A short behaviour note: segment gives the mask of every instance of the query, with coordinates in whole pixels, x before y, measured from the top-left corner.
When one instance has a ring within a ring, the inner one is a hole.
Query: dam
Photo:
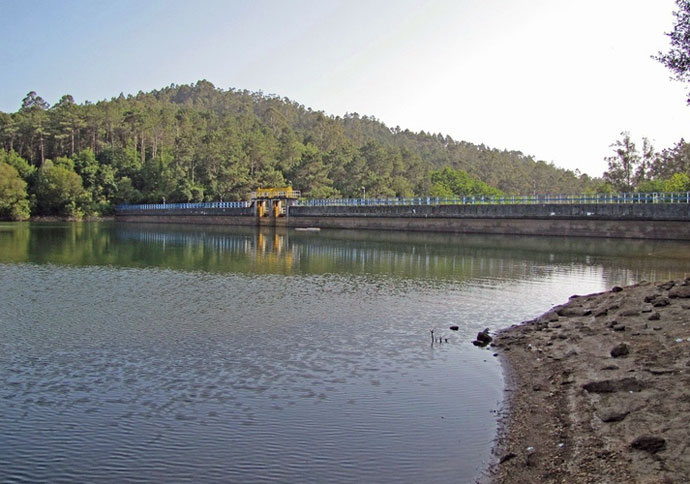
[[[121,205],[116,208],[116,220],[130,222],[202,224],[314,228],[393,230],[480,234],[568,236],[672,240],[690,240],[690,193],[670,194],[631,194],[575,196],[481,197],[468,197],[449,199],[429,197],[374,199],[301,199],[297,191],[288,192],[283,189],[268,189],[254,193],[251,202],[228,202]]]

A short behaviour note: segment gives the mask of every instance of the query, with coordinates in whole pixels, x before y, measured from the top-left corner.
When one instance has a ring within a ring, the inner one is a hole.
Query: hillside
[[[538,193],[581,192],[591,188],[595,181],[515,151],[500,150],[455,140],[447,136],[388,127],[375,118],[354,113],[334,117],[287,99],[255,92],[220,89],[203,80],[191,85],[174,85],[158,90],[92,103],[77,104],[68,94],[51,107],[34,92],[28,93],[17,113],[0,113],[0,143],[6,163],[15,158],[14,166],[21,172],[17,156],[25,159],[31,167],[41,167],[48,161],[80,176],[91,204],[150,201],[242,200],[255,187],[291,184],[310,197],[360,197],[365,186],[367,197],[387,197],[449,193],[449,188],[434,182],[434,173],[450,167],[455,174],[470,180],[474,192]],[[24,177],[30,193],[37,183],[34,171]],[[52,211],[45,205],[40,211]]]

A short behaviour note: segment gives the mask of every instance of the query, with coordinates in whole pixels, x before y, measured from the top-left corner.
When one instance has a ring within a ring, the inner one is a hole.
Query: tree
[[[635,169],[640,162],[640,156],[634,142],[631,140],[629,132],[621,132],[622,139],[615,142],[610,146],[614,149],[614,155],[606,158],[608,165],[608,169],[604,174],[604,180],[612,185],[615,190],[622,191],[631,191],[634,187],[634,177]]]
[[[29,145],[33,150],[33,146],[36,140],[38,144],[37,149],[40,154],[40,164],[42,165],[45,160],[45,152],[44,137],[46,133],[46,126],[47,116],[46,112],[50,105],[34,92],[36,91],[30,91],[22,101],[22,105],[19,112],[22,116],[24,130],[30,139]]]
[[[76,135],[80,129],[85,126],[85,122],[81,117],[79,111],[79,107],[75,102],[71,95],[64,95],[57,104],[51,108],[51,114],[53,114],[53,129],[55,137],[59,142],[62,147],[62,140],[69,138],[70,155],[74,155],[76,148]]]
[[[80,176],[63,165],[54,165],[50,160],[46,160],[43,167],[39,171],[35,191],[39,212],[44,215],[61,215],[79,217],[83,214],[83,206],[88,200],[82,185],[82,180]]]
[[[29,218],[30,212],[26,189],[26,183],[20,176],[18,171],[12,166],[4,162],[0,162],[0,217],[7,218],[14,220],[25,220]]]
[[[690,0],[676,0],[677,9],[674,13],[675,20],[675,24],[672,32],[665,33],[670,39],[671,46],[667,53],[659,52],[654,58],[666,66],[673,74],[676,80],[687,83],[690,82]],[[690,92],[686,101],[690,104]]]
[[[31,181],[36,169],[35,167],[31,165],[17,154],[13,149],[9,152],[0,151],[0,161],[8,164],[16,169],[23,180],[28,182]]]
[[[480,180],[474,178],[464,171],[447,167],[442,170],[430,172],[431,182],[431,195],[439,197],[478,196],[499,196],[503,194],[499,189],[490,186]]]

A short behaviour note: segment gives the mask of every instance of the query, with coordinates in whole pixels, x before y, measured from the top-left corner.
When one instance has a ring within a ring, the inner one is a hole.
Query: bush
[[[13,220],[25,220],[29,218],[30,214],[29,204],[27,198],[26,183],[21,177],[16,168],[4,162],[0,162],[0,217],[9,218]]]

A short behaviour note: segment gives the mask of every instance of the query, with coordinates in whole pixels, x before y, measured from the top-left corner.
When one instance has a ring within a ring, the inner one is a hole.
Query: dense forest
[[[22,219],[32,215],[59,215],[108,214],[117,203],[243,200],[257,187],[290,185],[312,198],[345,197],[387,197],[546,193],[573,193],[616,188],[616,178],[605,181],[559,168],[517,151],[500,150],[455,140],[448,136],[388,127],[375,118],[352,113],[337,117],[307,108],[291,100],[257,92],[219,89],[205,79],[191,85],[172,85],[163,89],[91,103],[78,104],[67,94],[52,107],[35,92],[27,94],[16,113],[0,113],[0,216]]]

